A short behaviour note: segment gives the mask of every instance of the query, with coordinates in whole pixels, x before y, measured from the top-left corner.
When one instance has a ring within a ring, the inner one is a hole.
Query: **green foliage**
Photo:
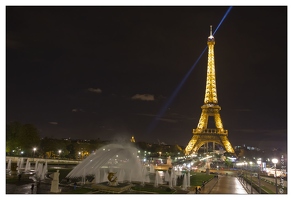
[[[24,151],[27,155],[32,152],[32,148],[38,146],[40,142],[40,139],[39,132],[36,127],[35,127],[31,124],[25,124],[23,125],[19,122],[12,122],[8,124],[7,123],[6,134],[6,153],[9,155],[13,153],[15,154],[13,155],[19,155],[20,151]]]
[[[233,162],[232,164],[231,160],[227,159],[225,160],[225,164],[228,168],[233,166]]]
[[[68,153],[69,154],[65,154],[65,157],[71,159],[76,159],[77,151],[75,148],[75,145],[73,143],[69,143],[71,144],[67,145],[66,149]]]
[[[18,122],[12,122],[6,125],[6,152],[9,153],[13,151],[11,150],[17,149],[15,148],[19,146],[19,140],[17,140],[18,136],[20,133],[20,131],[22,124]]]
[[[18,139],[20,142],[20,147],[27,152],[31,151],[33,147],[39,146],[40,141],[40,137],[39,132],[35,126],[31,124],[26,124],[21,127],[20,135],[19,133]]]
[[[40,153],[46,157],[46,158],[61,157],[61,158],[66,156],[69,152],[67,148],[67,147],[70,143],[69,141],[57,139],[45,137],[41,141],[40,149]],[[59,156],[59,154],[59,150],[61,150],[61,152]]]

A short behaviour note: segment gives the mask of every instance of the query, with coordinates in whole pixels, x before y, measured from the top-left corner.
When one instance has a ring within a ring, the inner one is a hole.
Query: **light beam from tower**
[[[152,121],[148,128],[147,133],[149,133],[154,129],[158,122],[158,119],[162,117],[171,103],[172,103],[176,96],[179,91],[184,84],[187,79],[203,55],[207,49],[207,46],[206,46],[196,61],[186,74],[182,80],[179,84],[175,89],[171,96],[168,100],[163,106],[155,117]],[[215,34],[227,16],[232,8],[232,6],[230,6],[226,12],[212,35],[216,35]]]

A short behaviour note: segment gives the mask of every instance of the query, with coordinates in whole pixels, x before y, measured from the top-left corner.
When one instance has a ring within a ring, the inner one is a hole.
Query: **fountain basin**
[[[130,190],[133,185],[134,184],[128,183],[120,183],[116,186],[110,186],[109,187],[108,182],[103,182],[96,184],[92,184],[92,188],[95,189],[96,189],[102,192],[111,193],[120,193]]]

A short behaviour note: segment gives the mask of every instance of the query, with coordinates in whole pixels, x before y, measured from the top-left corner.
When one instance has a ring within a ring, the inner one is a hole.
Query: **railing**
[[[42,162],[47,162],[49,164],[54,164],[54,163],[58,164],[62,163],[63,164],[78,164],[82,161],[75,160],[71,160],[55,159],[49,159],[39,158],[23,157],[6,156],[6,161],[7,163],[10,158],[12,163],[17,163],[19,159],[23,158],[26,162],[28,160],[30,162],[37,162],[35,161]]]
[[[228,134],[228,130],[224,130],[222,131],[218,129],[205,129],[200,133],[214,134]],[[193,129],[193,133],[197,132],[196,131],[196,129]]]

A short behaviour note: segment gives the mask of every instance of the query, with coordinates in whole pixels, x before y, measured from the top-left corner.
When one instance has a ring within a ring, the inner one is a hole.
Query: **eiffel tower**
[[[208,50],[207,76],[206,83],[206,87],[204,100],[204,104],[205,105],[201,106],[202,111],[197,128],[193,130],[193,135],[191,139],[185,149],[185,154],[188,155],[198,151],[200,147],[209,142],[213,142],[222,146],[225,148],[226,152],[231,153],[235,155],[235,152],[228,139],[228,130],[224,129],[220,115],[221,108],[218,104],[217,94],[216,87],[216,75],[215,68],[214,51],[215,39],[212,34],[212,26],[210,26],[210,35],[207,40]],[[208,124],[209,118],[214,117],[215,127],[217,128],[208,128]]]

